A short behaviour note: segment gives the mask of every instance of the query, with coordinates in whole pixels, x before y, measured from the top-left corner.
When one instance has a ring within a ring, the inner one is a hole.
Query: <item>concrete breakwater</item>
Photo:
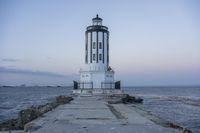
[[[75,133],[79,132],[84,133],[98,133],[102,132],[107,133],[120,133],[124,132],[129,133],[135,132],[152,133],[191,133],[191,131],[169,122],[167,122],[139,109],[134,103],[142,103],[142,99],[133,97],[125,94],[125,95],[87,96],[75,96],[73,101],[72,101],[68,104],[63,104],[59,106],[53,110],[46,113],[41,117],[32,121],[31,121],[24,125],[24,131],[27,131],[34,133]],[[12,133],[20,133],[15,131],[12,131]],[[59,102],[63,103],[62,100]]]
[[[136,111],[136,107],[134,107],[131,100],[136,99],[127,95],[119,96],[115,95],[107,96],[109,95],[103,96],[80,96],[80,95],[76,97],[75,96],[73,101],[69,104],[65,104],[60,106],[54,110],[47,113],[44,116],[29,123],[28,122],[29,126],[26,131],[30,131],[33,133],[78,133],[76,132],[85,133],[98,133],[102,132],[107,133],[124,133],[122,132],[130,133],[134,132],[153,133],[190,133],[179,129],[171,127],[168,127],[158,124],[147,117],[147,115],[143,115],[139,112]]]
[[[178,124],[168,121],[160,117],[156,116],[153,114],[149,112],[142,109],[136,105],[132,105],[130,106],[134,107],[135,111],[139,113],[141,115],[150,120],[156,124],[164,127],[176,129],[182,132],[183,133],[193,133],[191,130],[178,125]]]
[[[45,113],[54,109],[58,106],[60,105],[69,103],[69,102],[74,99],[71,97],[61,96],[57,96],[55,100],[53,102],[47,103],[43,105],[36,106],[32,106],[26,109],[22,110],[18,113],[18,117],[14,119],[7,120],[7,121],[0,123],[0,131],[13,130],[23,130],[25,125],[26,124],[31,121],[41,116]]]

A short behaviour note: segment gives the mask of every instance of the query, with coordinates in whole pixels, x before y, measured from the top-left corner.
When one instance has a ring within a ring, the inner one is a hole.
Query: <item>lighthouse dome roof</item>
[[[94,20],[98,20],[102,21],[103,19],[98,16],[98,13],[95,18],[91,19],[94,21]]]

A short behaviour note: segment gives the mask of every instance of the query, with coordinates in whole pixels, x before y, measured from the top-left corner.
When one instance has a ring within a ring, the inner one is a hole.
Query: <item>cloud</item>
[[[19,62],[20,60],[19,59],[7,58],[3,58],[2,61],[5,62]]]
[[[46,72],[29,70],[24,70],[15,68],[1,67],[0,65],[0,85],[19,85],[24,84],[32,86],[33,85],[42,85],[40,86],[47,85],[59,85],[66,86],[64,85],[71,86],[72,86],[73,80],[77,80],[78,79],[78,75],[66,75],[58,74],[50,72]]]
[[[69,77],[67,75],[63,75],[50,72],[35,71],[31,70],[25,70],[13,68],[9,68],[3,67],[0,66],[0,73],[11,73],[20,74],[35,75],[47,76],[56,77]]]

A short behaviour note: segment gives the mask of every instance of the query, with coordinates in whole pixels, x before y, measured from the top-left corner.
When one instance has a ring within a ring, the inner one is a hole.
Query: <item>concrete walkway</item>
[[[54,110],[45,114],[44,116],[32,122],[37,129],[37,130],[33,131],[32,129],[31,133],[178,133],[178,131],[174,129],[162,127],[155,124],[151,121],[134,111],[134,108],[123,104],[110,104],[108,105],[106,101],[101,97],[92,97],[78,97],[69,104],[64,105],[60,106]]]

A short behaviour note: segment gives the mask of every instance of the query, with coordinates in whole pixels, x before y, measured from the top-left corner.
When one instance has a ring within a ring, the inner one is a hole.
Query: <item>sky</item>
[[[200,85],[200,0],[83,0],[0,0],[0,85],[18,85],[22,84],[31,85],[72,85],[72,80],[78,80],[79,69],[84,66],[84,56],[85,34],[86,27],[92,24],[92,19],[98,14],[103,20],[103,24],[109,28],[110,34],[110,65],[115,71],[115,80],[121,80],[123,86],[149,86]]]

